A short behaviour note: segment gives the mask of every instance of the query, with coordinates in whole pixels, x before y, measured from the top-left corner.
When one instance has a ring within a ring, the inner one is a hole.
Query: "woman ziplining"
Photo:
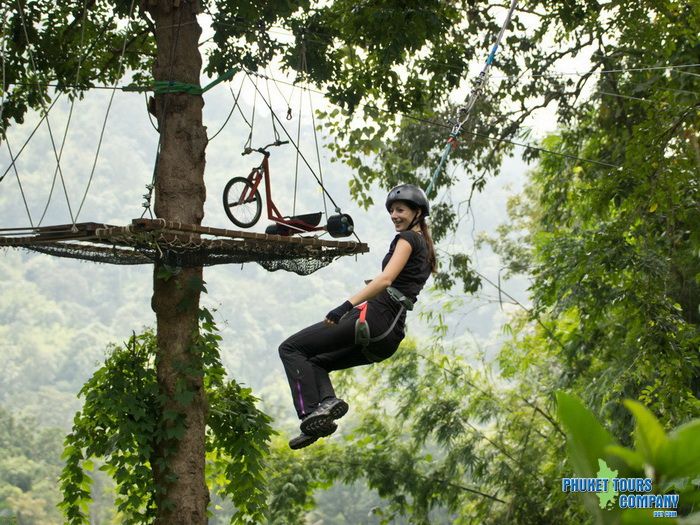
[[[279,352],[290,385],[294,406],[300,421],[301,434],[288,442],[291,449],[301,449],[334,432],[338,428],[334,421],[345,415],[349,408],[346,402],[336,397],[329,375],[333,371],[375,363],[387,359],[395,353],[404,337],[406,309],[412,309],[420,292],[431,273],[436,272],[436,259],[429,227],[426,220],[430,210],[427,198],[422,189],[410,184],[403,184],[389,191],[385,204],[397,232],[382,262],[382,272],[357,293],[327,314],[325,320],[314,324],[294,334],[280,345]]]
[[[288,441],[291,449],[299,449],[310,445],[322,437],[330,435],[337,430],[336,420],[344,416],[349,408],[346,402],[336,397],[329,375],[333,371],[379,362],[393,356],[404,337],[405,311],[412,309],[419,293],[430,275],[436,271],[436,259],[432,240],[426,218],[429,214],[429,205],[425,191],[415,185],[403,184],[392,189],[387,197],[386,206],[397,232],[382,263],[382,272],[359,292],[328,313],[325,320],[310,326],[293,335],[280,345],[279,351],[289,383],[296,412],[300,420],[300,435]],[[430,194],[445,163],[473,109],[486,80],[501,40],[518,1],[512,0],[506,18],[465,106],[461,108],[427,190]]]

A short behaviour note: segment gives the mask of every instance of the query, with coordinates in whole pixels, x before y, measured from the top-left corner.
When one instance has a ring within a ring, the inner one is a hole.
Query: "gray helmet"
[[[415,185],[411,184],[402,184],[392,189],[387,196],[386,203],[386,207],[389,212],[392,204],[397,201],[403,201],[411,203],[422,210],[424,216],[429,216],[429,203],[426,195],[422,189]]]

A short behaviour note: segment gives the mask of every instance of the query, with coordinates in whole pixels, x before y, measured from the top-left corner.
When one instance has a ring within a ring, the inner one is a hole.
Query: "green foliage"
[[[55,481],[58,477],[61,468],[60,455],[61,434],[59,430],[39,427],[37,423],[31,419],[14,417],[4,409],[0,407],[0,523],[15,518],[28,525],[45,525],[61,523],[60,515],[52,504],[58,497]]]
[[[86,4],[83,0],[72,0],[57,2],[32,0],[11,3],[3,11],[4,28],[3,35],[9,35],[4,41],[3,72],[8,89],[4,98],[1,128],[5,132],[10,122],[22,123],[26,112],[30,109],[39,110],[50,103],[49,85],[57,84],[59,92],[67,93],[71,98],[78,97],[85,91],[97,84],[111,83],[119,80],[121,74],[131,70],[137,83],[143,81],[152,64],[155,47],[154,41],[150,38],[148,25],[136,8],[127,28],[127,22],[131,2],[126,0],[90,2],[87,17],[83,12]],[[119,58],[126,37],[126,48],[123,71],[119,67]]]
[[[237,508],[231,523],[242,523],[259,522],[267,505],[267,495],[266,459],[269,453],[269,440],[273,432],[270,425],[271,419],[256,407],[256,399],[249,388],[243,388],[232,380],[211,390],[209,399],[210,405],[209,428],[207,443],[209,477],[211,486],[216,487],[219,495],[230,499]]]
[[[100,468],[114,479],[117,494],[116,507],[123,519],[130,522],[149,523],[153,521],[161,488],[155,482],[153,469],[158,468],[167,473],[168,447],[176,446],[184,429],[184,417],[179,411],[164,410],[163,397],[158,388],[155,366],[157,343],[153,332],[147,331],[141,334],[134,334],[123,347],[111,346],[111,354],[104,364],[83,387],[81,394],[85,401],[82,411],[76,414],[72,431],[66,438],[64,452],[65,465],[61,477],[62,498],[61,507],[69,524],[88,523],[87,509],[91,500],[91,471],[97,458],[105,463]],[[204,366],[204,382],[211,405],[206,442],[209,461],[207,467],[208,479],[220,495],[228,496],[234,502],[237,511],[230,522],[241,523],[259,520],[265,509],[265,480],[263,476],[263,463],[271,433],[270,418],[257,409],[251,391],[224,379],[225,373],[219,359],[219,336],[211,314],[203,309],[200,313],[200,328],[191,351],[200,357]],[[193,395],[182,381],[174,395],[180,405],[185,406],[192,401]]]
[[[697,437],[691,420],[698,417],[700,322],[700,220],[698,76],[680,67],[663,71],[647,68],[698,63],[700,15],[696,3],[667,0],[651,3],[625,0],[603,4],[535,1],[517,13],[497,60],[498,73],[488,83],[461,145],[437,180],[439,191],[457,182],[455,167],[463,167],[473,195],[498,169],[512,146],[500,139],[527,138],[526,120],[538,109],[555,105],[562,128],[541,144],[559,156],[526,149],[525,159],[539,160],[526,195],[513,208],[517,222],[495,243],[511,270],[531,273],[533,310],[510,321],[514,337],[504,346],[494,367],[473,368],[440,341],[420,350],[407,343],[396,357],[367,375],[373,400],[345,447],[314,447],[304,456],[280,455],[274,477],[273,520],[296,523],[313,503],[312,491],[332,481],[365,481],[385,499],[384,522],[401,515],[413,523],[433,522],[437,510],[449,514],[451,523],[577,523],[585,520],[585,512],[562,494],[555,480],[567,474],[562,431],[552,415],[554,390],[571,391],[593,408],[601,424],[582,414],[563,417],[572,426],[584,421],[597,431],[593,444],[619,459],[615,468],[655,465],[668,477],[685,475],[677,451],[691,448]],[[392,0],[358,4],[340,0],[313,7],[302,1],[255,6],[239,2],[211,1],[216,46],[206,67],[211,74],[239,67],[260,68],[281,52],[285,66],[296,70],[325,91],[340,108],[323,115],[323,126],[335,138],[334,155],[354,169],[351,196],[367,207],[376,184],[387,187],[399,181],[426,185],[448,132],[441,124],[455,112],[446,95],[465,78],[471,61],[484,55],[498,28],[493,2],[428,2],[412,9]],[[162,412],[162,401],[153,389],[153,335],[144,334],[114,353],[84,390],[86,406],[67,441],[63,507],[72,522],[84,522],[91,478],[84,473],[91,457],[101,457],[116,480],[124,519],[150,519],[156,491],[150,471],[160,458],[151,454],[162,442],[177,439],[182,423],[177,412]],[[74,97],[95,82],[117,79],[116,51],[123,40],[128,1],[96,2],[87,20],[86,40],[97,43],[85,54],[79,43],[83,1],[49,2],[24,2],[30,36],[24,37],[19,12],[9,11],[6,67],[10,88],[2,122],[20,122],[28,108],[41,108],[53,80]],[[224,383],[217,355],[205,351],[217,342],[204,331],[197,350],[208,364],[205,383],[218,412],[210,412],[210,437],[224,444],[210,447],[210,477],[224,494],[238,496],[220,473],[229,469],[241,478],[240,520],[260,514],[265,425],[246,389]],[[137,80],[151,65],[154,41],[144,17],[132,23],[126,59]],[[446,289],[466,277],[465,291],[472,292],[479,286],[463,254],[449,259],[436,283]],[[590,56],[590,70],[581,76],[553,75],[563,58]],[[432,217],[440,237],[457,224],[454,208],[445,205]],[[639,405],[632,406],[636,421],[622,407],[622,399],[637,399],[658,417],[657,425]],[[274,40],[273,23],[292,30],[290,46]],[[178,386],[178,402],[187,405],[192,395],[185,381]],[[64,58],[85,56],[78,85],[74,88],[77,61]],[[592,465],[585,447],[574,456],[580,465]],[[437,336],[447,332],[439,311]],[[215,428],[242,441],[224,441]],[[229,450],[245,451],[243,465]],[[29,68],[31,49],[38,71]],[[27,482],[26,471],[12,479]],[[636,448],[630,448],[635,423]]]
[[[287,498],[307,504],[318,484],[363,482],[382,499],[375,513],[381,523],[514,523],[533,524],[578,522],[584,513],[562,495],[556,479],[565,474],[562,462],[556,457],[563,455],[564,441],[545,400],[535,398],[519,385],[511,387],[493,381],[488,371],[468,365],[462,357],[439,343],[418,346],[410,340],[388,361],[363,371],[353,390],[357,395],[353,408],[359,415],[359,421],[342,443],[314,445],[298,456],[293,475],[303,482],[295,483]]]
[[[633,449],[620,446],[581,402],[574,397],[560,392],[557,396],[559,417],[567,433],[568,455],[576,473],[583,477],[597,477],[597,460],[602,458],[615,467],[619,478],[632,477],[652,479],[652,490],[654,494],[679,494],[679,516],[687,515],[700,501],[700,452],[697,446],[700,441],[700,419],[696,419],[678,427],[667,434],[658,419],[642,404],[629,400],[624,403],[635,419],[635,444]],[[584,498],[597,523],[603,524],[626,523],[682,523],[682,520],[665,518],[664,520],[654,519],[650,509],[622,510],[617,506],[601,509],[594,494],[585,494]]]

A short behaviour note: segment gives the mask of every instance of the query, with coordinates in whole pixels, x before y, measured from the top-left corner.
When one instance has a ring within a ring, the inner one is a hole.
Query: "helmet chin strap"
[[[409,225],[406,230],[407,231],[412,230],[415,225],[418,224],[421,214],[420,210],[417,210],[414,218]]]

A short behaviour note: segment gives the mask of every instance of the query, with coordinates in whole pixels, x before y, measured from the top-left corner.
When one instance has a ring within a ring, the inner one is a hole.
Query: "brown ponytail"
[[[426,221],[424,216],[421,216],[419,223],[423,237],[425,239],[428,251],[428,259],[431,267],[431,271],[433,274],[437,272],[437,264],[434,247],[433,241],[430,233],[430,229]]]

